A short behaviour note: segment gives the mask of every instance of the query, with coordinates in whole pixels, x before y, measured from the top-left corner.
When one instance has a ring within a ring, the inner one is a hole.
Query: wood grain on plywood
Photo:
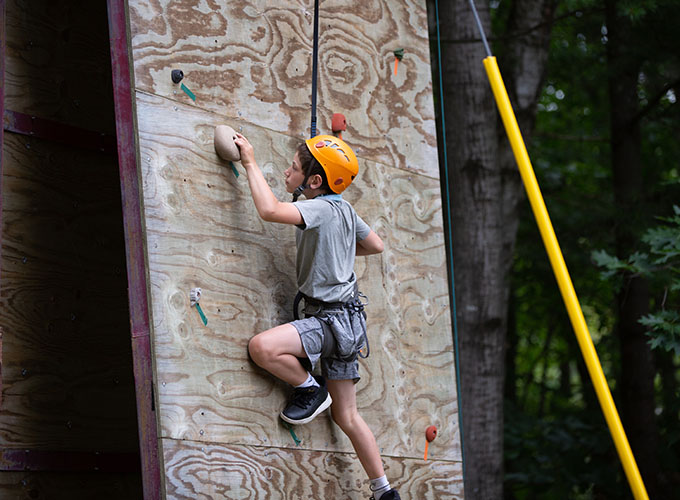
[[[167,474],[166,481],[168,499],[225,498],[262,498],[275,499],[324,498],[351,499],[366,498],[369,491],[367,478],[354,454],[332,453],[294,449],[267,448],[244,446],[229,446],[182,441],[164,440],[163,445]],[[433,460],[420,460],[384,457],[385,470],[392,486],[399,489],[402,498],[463,500],[461,463]]]
[[[129,2],[132,44],[136,85],[141,90],[218,113],[230,120],[238,119],[291,136],[308,135],[310,127],[314,3],[289,0],[274,3],[252,0],[223,3],[207,3],[196,0],[148,2],[133,0]],[[360,2],[348,9],[346,2],[324,1],[320,9],[320,20],[317,130],[330,134],[332,113],[344,113],[350,126],[343,136],[351,140],[359,156],[435,178],[439,178],[425,0],[371,0]],[[196,97],[195,102],[170,79],[172,69],[182,69],[185,75],[183,83]],[[397,75],[393,75],[394,49],[406,48]]]
[[[215,153],[211,133],[222,117],[165,98],[139,93],[137,105],[140,131],[147,232],[162,431],[164,437],[212,442],[285,447],[292,443],[287,433],[273,432],[288,389],[247,361],[246,343],[253,334],[292,319],[290,308],[295,291],[293,228],[264,222],[257,216],[243,170],[238,178]],[[386,240],[385,254],[357,259],[356,272],[371,304],[368,308],[372,355],[363,365],[358,400],[362,413],[388,454],[415,457],[422,455],[420,437],[428,425],[436,424],[441,431],[442,459],[459,459],[454,371],[438,181],[371,162],[362,162],[362,172],[346,193],[366,221]],[[229,125],[242,129],[254,145],[257,158],[275,193],[284,200],[283,172],[298,141],[241,121]],[[349,441],[324,417],[299,430],[306,449],[352,451]],[[205,326],[189,302],[189,291],[195,287],[202,287],[201,306],[209,321]]]
[[[252,335],[292,319],[295,259],[294,228],[263,222],[256,213],[243,169],[237,162],[238,176],[215,153],[212,134],[216,125],[226,124],[245,134],[254,146],[257,161],[278,199],[288,201],[282,178],[297,144],[309,135],[313,2],[245,0],[219,4],[195,0],[147,2],[130,0],[130,21],[149,272],[161,447],[164,458],[168,498],[274,498],[361,497],[365,491],[364,475],[348,440],[326,412],[308,425],[295,427],[298,445],[277,417],[291,389],[249,362],[245,348]],[[375,434],[391,480],[410,498],[462,498],[461,457],[454,360],[430,70],[425,1],[368,0],[348,9],[346,3],[328,0],[321,4],[319,67],[319,129],[328,133],[333,112],[345,113],[350,126],[343,135],[359,156],[361,174],[343,195],[386,243],[382,255],[357,258],[355,267],[362,291],[369,296],[368,316],[371,357],[361,364],[357,395],[358,409]],[[209,322],[205,325],[188,299],[194,287],[202,287],[201,306]],[[436,424],[440,435],[429,447],[430,461],[424,463],[425,428]],[[406,55],[393,75],[394,49],[404,47]],[[180,68],[185,74],[181,84],[171,82],[171,70]]]

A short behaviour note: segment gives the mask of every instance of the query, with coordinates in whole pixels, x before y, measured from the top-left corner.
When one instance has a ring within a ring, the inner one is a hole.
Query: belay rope
[[[319,0],[314,0],[314,43],[312,51],[312,119],[309,130],[310,136],[309,134],[310,139],[316,135],[316,82],[319,71]],[[293,193],[293,203],[297,201],[300,196],[307,187],[307,178],[306,176],[304,182],[297,187]]]
[[[456,302],[452,236],[451,199],[449,187],[448,166],[446,139],[445,114],[444,104],[440,31],[440,24],[438,4],[438,0],[435,1],[438,65],[439,87],[441,111],[442,140],[444,160],[444,171],[446,195],[446,205],[448,232],[447,242],[448,244],[448,260],[450,263],[450,277],[451,305],[454,341],[454,355],[456,374],[456,379],[458,407],[458,424],[461,448],[463,475],[465,478],[465,453],[463,423],[462,396],[460,372],[459,338],[457,325]]]
[[[452,318],[454,343],[454,353],[456,373],[456,380],[458,399],[459,435],[460,435],[463,470],[465,476],[465,452],[462,419],[462,394],[460,382],[460,363],[455,294],[455,286],[452,243],[452,227],[448,173],[448,164],[446,144],[446,135],[443,93],[443,84],[441,60],[441,42],[438,0],[435,1],[439,85],[441,109],[442,139],[444,159],[444,174],[445,178],[448,233],[448,259],[450,263],[450,279]],[[310,137],[314,137],[316,133],[317,80],[318,68],[319,18],[319,0],[315,0],[314,13],[313,53],[312,70],[312,92]],[[303,295],[299,291],[294,300],[294,319],[299,319],[298,307]],[[293,201],[296,201],[304,189],[301,185],[293,194]],[[481,27],[474,4],[471,0],[473,11],[478,23]],[[367,355],[362,357],[368,357],[370,350],[367,335],[366,337]],[[488,45],[484,37],[484,45],[489,53]]]
[[[357,297],[351,301],[335,303],[327,303],[307,297],[302,292],[298,291],[294,300],[293,309],[294,319],[299,321],[299,307],[300,301],[304,298],[306,304],[310,304],[321,307],[321,311],[342,308],[347,310],[352,314],[363,314],[365,320],[366,316],[364,309],[368,302],[366,296],[357,290]],[[312,67],[311,113],[310,134],[310,138],[316,137],[316,126],[317,118],[316,114],[317,100],[318,58],[319,32],[319,0],[315,0],[314,11],[314,21]],[[356,359],[357,355],[362,358],[367,358],[370,354],[370,347],[367,334],[365,332],[364,336],[366,351],[365,355],[359,350],[353,355],[351,360]],[[293,194],[293,202],[295,202],[306,188],[307,176],[302,185],[297,188]],[[355,345],[358,343],[355,335],[354,339]],[[362,302],[361,298],[366,299],[366,302]],[[327,324],[323,319],[318,319]],[[343,359],[343,361],[349,361],[349,359]]]
[[[319,28],[319,0],[315,0],[314,15],[313,53],[312,70],[311,110],[310,138],[316,137],[316,125],[317,119],[316,115],[317,99],[317,86],[318,64],[318,50]],[[306,186],[308,179],[307,175],[302,184],[296,188],[293,194],[293,202],[296,202],[300,196],[308,186]]]
[[[318,52],[319,30],[319,0],[315,0],[314,15],[313,53],[312,70],[312,102],[310,136],[311,138],[316,136],[316,123],[317,119],[316,115],[317,97],[317,85],[318,63]]]

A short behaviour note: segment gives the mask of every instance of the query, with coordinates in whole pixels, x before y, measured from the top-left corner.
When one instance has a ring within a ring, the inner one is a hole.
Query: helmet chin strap
[[[306,185],[309,179],[309,175],[307,175],[301,185],[297,187],[293,193],[293,202],[296,202],[301,194],[303,194],[304,190],[308,189],[310,186]]]
[[[298,187],[295,190],[292,194],[293,194],[293,202],[296,202],[301,194],[303,194],[304,190],[305,190],[310,186],[308,186],[303,183]]]

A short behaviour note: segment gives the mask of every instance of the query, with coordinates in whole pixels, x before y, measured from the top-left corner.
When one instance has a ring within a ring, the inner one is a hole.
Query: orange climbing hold
[[[427,459],[429,443],[435,439],[437,434],[437,430],[436,426],[432,425],[426,429],[426,442],[424,456],[424,460],[426,461]]]

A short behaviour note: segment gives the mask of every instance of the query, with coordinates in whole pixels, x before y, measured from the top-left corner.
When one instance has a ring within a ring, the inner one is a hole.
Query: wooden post
[[[158,434],[153,385],[153,377],[147,289],[147,272],[144,246],[143,215],[141,207],[140,178],[137,162],[137,144],[134,123],[132,74],[129,59],[125,0],[107,0],[112,66],[121,191],[125,232],[130,320],[140,448],[144,500],[154,500],[162,498],[162,486],[157,438]]]

